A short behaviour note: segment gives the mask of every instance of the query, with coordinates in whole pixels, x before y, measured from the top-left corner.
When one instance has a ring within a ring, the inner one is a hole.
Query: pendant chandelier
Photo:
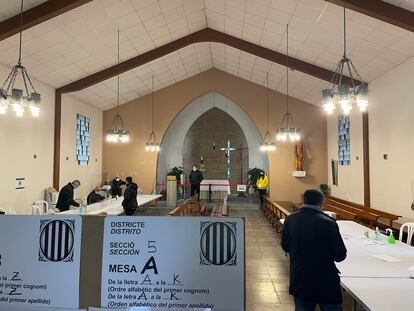
[[[14,66],[6,79],[3,83],[0,90],[0,114],[6,114],[9,107],[12,107],[17,117],[22,117],[24,113],[25,108],[29,108],[33,116],[34,117],[38,117],[40,113],[40,105],[41,95],[37,93],[29,76],[26,69],[22,64],[22,46],[23,0],[21,2],[20,22],[19,51],[18,63]],[[24,90],[15,87],[16,80],[20,73],[24,86]]]
[[[152,76],[152,84],[151,103],[151,126],[152,130],[150,135],[148,141],[146,142],[145,151],[150,152],[156,152],[160,151],[160,145],[157,141],[156,136],[153,129],[154,121],[154,76]]]
[[[269,106],[268,97],[269,90],[268,85],[269,73],[267,73],[266,82],[266,97],[267,117],[267,130],[260,146],[260,150],[264,152],[275,151],[276,149],[276,144],[273,142],[272,137],[269,130]]]
[[[117,68],[118,72],[117,77],[117,113],[114,118],[112,122],[111,127],[107,132],[106,138],[108,142],[116,143],[121,142],[121,143],[125,143],[129,142],[130,137],[129,136],[129,131],[125,129],[123,120],[119,112],[119,99],[120,87],[119,66],[120,62],[119,41],[119,29],[118,32],[118,64]]]
[[[286,112],[283,117],[281,123],[281,127],[276,130],[276,141],[287,141],[288,139],[291,141],[299,141],[301,138],[300,129],[294,126],[294,122],[292,114],[289,111],[289,47],[288,26],[287,24],[286,29],[287,46],[286,53],[286,83],[287,87],[286,92]]]
[[[344,0],[343,13],[344,21],[344,51],[342,59],[338,63],[333,76],[327,89],[322,90],[322,103],[325,110],[328,114],[332,114],[337,104],[339,104],[344,114],[348,115],[350,112],[354,103],[356,103],[360,111],[362,112],[366,111],[368,104],[368,85],[364,83],[356,68],[346,54],[346,4]],[[348,76],[350,80],[350,85],[344,82],[346,70],[348,72]],[[354,80],[354,77],[358,78],[359,80]]]

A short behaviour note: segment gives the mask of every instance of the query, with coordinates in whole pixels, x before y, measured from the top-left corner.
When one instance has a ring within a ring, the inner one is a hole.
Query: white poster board
[[[240,218],[180,217],[106,217],[105,222],[102,271],[101,306],[115,308],[148,307],[152,310],[165,310],[218,309],[245,310],[245,275],[244,220]]]
[[[81,216],[69,216],[61,217],[52,215],[38,216],[10,216],[0,216],[0,310],[9,310],[11,306],[22,306],[32,308],[41,307],[79,308],[79,286],[80,252],[82,221]]]

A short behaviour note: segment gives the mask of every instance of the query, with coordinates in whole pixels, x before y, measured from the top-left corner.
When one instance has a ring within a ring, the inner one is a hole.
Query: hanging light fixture
[[[117,78],[117,113],[114,118],[112,122],[111,127],[107,132],[106,138],[108,142],[119,143],[117,142],[125,143],[129,142],[130,137],[129,136],[129,131],[125,129],[123,120],[119,112],[119,103],[120,81],[119,66],[120,62],[119,41],[119,29],[117,33],[118,37],[118,62],[117,71],[118,69]]]
[[[291,141],[297,141],[301,140],[300,129],[294,126],[294,122],[292,114],[289,111],[289,77],[288,79],[289,73],[289,45],[288,29],[289,25],[287,25],[286,28],[287,45],[286,54],[286,83],[287,87],[286,94],[286,112],[283,117],[281,123],[281,127],[276,130],[276,141],[287,141],[288,139]]]
[[[23,0],[21,1],[20,24],[19,47],[19,54],[18,63],[14,65],[11,71],[1,87],[0,92],[0,114],[6,114],[9,107],[12,107],[17,117],[22,117],[24,113],[25,108],[29,108],[29,109],[34,117],[38,117],[40,113],[40,107],[41,95],[37,93],[29,76],[26,69],[22,64],[22,46]],[[24,90],[13,87],[20,72],[24,86]]]
[[[275,151],[276,149],[276,144],[273,142],[272,137],[269,130],[269,106],[268,97],[269,90],[268,85],[269,73],[267,73],[266,82],[266,97],[267,117],[267,130],[260,146],[260,150],[264,152]]]
[[[145,150],[148,152],[156,152],[160,151],[160,144],[157,142],[156,137],[156,136],[153,129],[154,121],[154,76],[152,76],[152,85],[151,104],[151,126],[152,130],[148,140],[146,143]]]
[[[333,76],[327,89],[322,90],[322,103],[323,107],[328,114],[332,114],[337,104],[339,104],[344,114],[348,115],[350,112],[354,103],[356,103],[360,111],[362,112],[366,111],[368,104],[368,85],[364,83],[356,68],[346,54],[346,2],[343,0],[344,34],[344,51],[342,59],[338,62]],[[347,70],[348,73],[350,84],[345,83],[345,78],[344,74]],[[353,79],[357,77],[359,81]]]

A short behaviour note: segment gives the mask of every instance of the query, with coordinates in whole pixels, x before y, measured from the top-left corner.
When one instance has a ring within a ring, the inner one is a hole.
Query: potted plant
[[[254,168],[250,168],[248,172],[248,184],[253,185],[254,185],[253,187],[254,191],[257,191],[257,188],[256,183],[258,178],[260,174],[263,170],[256,167]]]
[[[330,189],[328,185],[326,184],[320,184],[320,191],[326,196],[328,196],[330,193]]]

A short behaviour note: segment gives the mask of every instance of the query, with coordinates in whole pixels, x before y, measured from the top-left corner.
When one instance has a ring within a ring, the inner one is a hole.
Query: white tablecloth
[[[124,197],[120,197],[117,199],[108,199],[104,201],[88,205],[86,215],[95,215],[103,212],[109,215],[119,215],[124,212],[123,208],[121,204]],[[161,195],[138,195],[137,198],[138,206],[142,206],[152,201],[161,197]],[[62,212],[59,214],[79,214],[79,208]]]
[[[229,180],[203,180],[201,183],[200,187],[200,191],[209,191],[209,186],[211,183],[211,191],[214,192],[226,192],[230,195],[231,193],[229,184]]]
[[[348,252],[347,257],[344,262],[336,264],[341,273],[341,285],[358,301],[368,310],[377,311],[388,311],[392,310],[405,311],[414,310],[414,279],[410,278],[408,268],[414,265],[414,248],[398,241],[396,244],[388,244],[386,235],[381,235],[381,241],[377,242],[374,238],[375,236],[374,231],[367,228],[354,222],[348,221],[338,221],[339,228]],[[403,261],[397,262],[386,262],[372,256],[374,255],[387,255]],[[369,240],[364,235],[365,231],[369,232]]]
[[[336,265],[341,272],[341,277],[408,277],[408,268],[414,265],[414,248],[404,243],[397,241],[396,245],[387,243],[387,236],[383,235],[380,243],[374,240],[374,231],[352,221],[337,221],[341,234],[348,251],[346,260]],[[385,262],[372,256],[374,255],[388,255],[404,261],[393,263]],[[370,240],[364,237],[365,230],[369,232]]]

